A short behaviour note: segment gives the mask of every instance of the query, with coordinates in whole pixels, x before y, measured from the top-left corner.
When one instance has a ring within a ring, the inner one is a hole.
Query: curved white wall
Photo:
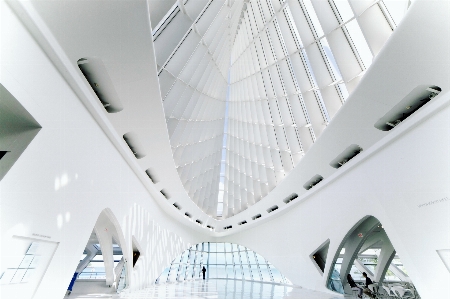
[[[449,1],[416,1],[401,24],[351,97],[346,105],[337,115],[315,146],[321,146],[321,155],[316,155],[316,173],[323,174],[330,169],[328,151],[339,152],[344,138],[347,146],[354,142],[364,147],[364,151],[350,162],[331,175],[324,175],[325,179],[305,195],[288,204],[281,203],[277,218],[252,224],[247,230],[219,239],[241,244],[261,254],[266,258],[295,284],[324,291],[332,260],[341,241],[354,224],[367,215],[372,215],[379,219],[422,298],[448,298],[450,293],[447,287],[450,275],[436,251],[450,248],[450,188],[448,183],[450,178],[450,110],[448,42],[445,38],[449,27]],[[422,84],[436,84],[444,90],[435,100],[427,104],[397,127],[389,132],[382,132],[380,140],[369,147],[363,145],[370,139],[380,134],[372,125],[413,89]],[[295,190],[301,189],[304,182],[295,171],[271,195],[281,199]],[[309,255],[329,238],[330,244],[324,276],[320,274]],[[335,141],[336,147],[327,142],[331,139]]]
[[[8,263],[9,253],[22,254],[10,250],[12,235],[57,242],[58,246],[34,298],[59,298],[63,297],[99,215],[106,208],[110,209],[120,225],[129,254],[128,260],[132,260],[131,240],[133,236],[142,248],[141,261],[129,276],[131,287],[137,288],[147,285],[155,280],[166,266],[190,244],[202,242],[205,236],[183,225],[163,211],[91,116],[51,62],[3,0],[0,4],[2,25],[0,81],[41,125],[42,129],[0,183],[1,198],[1,250],[2,272]],[[10,288],[2,285],[0,298],[12,298],[6,294]]]
[[[422,298],[444,298],[450,296],[446,286],[450,276],[435,250],[450,248],[450,200],[428,205],[421,204],[449,197],[450,125],[448,59],[448,44],[441,34],[448,29],[448,3],[444,1],[421,1],[417,0],[409,19],[410,24],[418,24],[416,29],[397,39],[397,44],[415,39],[411,32],[430,34],[428,39],[414,41],[419,45],[415,51],[400,53],[404,58],[402,64],[392,61],[392,73],[373,73],[381,77],[396,74],[413,87],[419,84],[436,84],[443,88],[443,93],[369,149],[365,148],[361,158],[357,158],[324,180],[310,195],[291,203],[267,221],[261,220],[259,225],[247,224],[249,229],[215,240],[242,244],[261,254],[294,283],[307,288],[326,290],[325,284],[330,265],[327,263],[324,276],[320,274],[308,256],[329,237],[330,245],[327,261],[331,261],[342,239],[351,227],[364,216],[373,215],[382,222],[389,237],[406,267]],[[1,39],[1,64],[0,81],[41,124],[42,129],[1,182],[1,254],[3,267],[11,235],[17,235],[59,242],[58,248],[36,294],[36,298],[61,298],[65,291],[98,216],[103,209],[110,208],[120,224],[129,246],[133,235],[144,250],[142,265],[131,275],[133,287],[140,287],[154,280],[167,265],[190,244],[214,239],[188,228],[167,214],[156,202],[91,116],[54,66],[7,5],[0,1],[2,34]],[[287,179],[274,195],[286,196],[305,182]],[[381,111],[390,105],[388,100],[377,99]],[[390,54],[381,52],[379,58],[389,63]],[[336,122],[346,114],[345,108],[335,117]],[[438,33],[434,22],[442,22]],[[402,93],[411,87],[399,86]],[[406,31],[399,27],[397,34]],[[396,87],[394,80],[389,88]]]
[[[290,203],[291,209],[272,220],[245,231],[219,239],[243,245],[261,254],[295,284],[308,288],[325,291],[328,272],[338,247],[348,231],[361,219],[367,215],[372,215],[379,219],[383,225],[387,234],[422,298],[448,298],[450,294],[447,284],[450,278],[450,274],[435,250],[450,249],[450,187],[448,183],[450,179],[450,106],[450,93],[440,94],[439,101],[431,103],[416,114],[414,121],[405,125],[405,133],[400,126],[394,131],[374,147],[367,158],[355,164],[345,165],[347,171],[295,206],[295,201]],[[324,275],[321,275],[309,257],[326,239],[331,239]]]

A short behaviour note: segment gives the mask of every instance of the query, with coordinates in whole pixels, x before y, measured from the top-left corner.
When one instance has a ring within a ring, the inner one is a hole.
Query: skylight
[[[372,1],[344,0],[327,1],[311,0],[290,0],[282,2],[270,0],[223,1],[213,0],[206,2],[203,10],[195,15],[186,13],[195,2],[187,1],[172,20],[159,28],[155,42],[156,57],[160,68],[159,76],[165,112],[173,154],[181,181],[192,200],[208,215],[224,219],[239,213],[263,198],[288,175],[314,143],[342,106],[401,19],[408,6],[408,0],[384,0]]]

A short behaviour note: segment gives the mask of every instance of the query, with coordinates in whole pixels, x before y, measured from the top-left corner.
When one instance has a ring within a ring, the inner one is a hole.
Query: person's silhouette
[[[203,265],[202,272],[203,276],[203,280],[205,280],[206,269]]]

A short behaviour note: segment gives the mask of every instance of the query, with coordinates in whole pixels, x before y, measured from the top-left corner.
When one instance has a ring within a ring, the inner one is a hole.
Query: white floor
[[[299,287],[278,285],[274,284],[237,280],[214,279],[205,281],[199,280],[178,283],[171,283],[156,285],[142,290],[131,292],[124,292],[120,294],[112,294],[111,290],[102,285],[95,283],[84,282],[75,284],[72,294],[64,298],[70,299],[89,299],[93,298],[112,299],[117,299],[121,298],[128,299],[178,298],[219,299],[245,299],[249,298],[254,299],[282,299],[286,298],[293,299],[343,299],[342,295],[318,292],[305,289]]]

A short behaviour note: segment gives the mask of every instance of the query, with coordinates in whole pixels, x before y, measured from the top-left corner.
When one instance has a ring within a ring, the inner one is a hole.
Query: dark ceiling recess
[[[342,152],[332,161],[331,160],[330,166],[334,167],[335,168],[339,168],[348,162],[362,152],[363,150],[360,146],[356,144],[353,144],[348,147]]]
[[[252,220],[255,220],[261,217],[261,214],[258,214],[254,216],[253,215]]]
[[[398,125],[427,103],[429,102],[441,92],[441,88],[437,86],[424,85],[420,85],[412,90],[412,91],[399,102],[381,118],[376,122],[374,126],[378,129],[384,131],[389,131]]]
[[[303,186],[306,190],[308,190],[312,188],[323,180],[323,177],[320,175],[314,175],[310,180],[306,182]]]
[[[145,171],[147,175],[154,184],[158,183],[159,181],[154,173],[154,170],[153,172],[150,168]]]
[[[81,71],[97,96],[100,101],[102,105],[108,113],[115,113],[123,110],[123,106],[115,89],[114,85],[109,76],[106,68],[101,59],[92,57],[90,58],[83,58],[79,59],[77,63]]]
[[[170,199],[170,195],[168,193],[165,189],[161,189],[163,190],[160,190],[160,192],[166,199]]]
[[[133,252],[133,267],[134,267],[140,255],[140,252],[139,251],[135,249]]]
[[[131,132],[129,132],[125,134],[124,133],[123,138],[124,140],[130,149],[131,151],[137,159],[140,159],[146,156],[143,146],[139,143],[137,135]]]
[[[10,151],[0,151],[0,159],[2,159],[5,155],[5,154],[9,152]]]
[[[270,213],[278,209],[278,206],[276,205],[272,206],[271,208],[267,209],[267,212]]]
[[[292,201],[297,198],[298,198],[298,194],[294,193],[293,193],[287,197],[282,201],[286,203],[286,204]]]

